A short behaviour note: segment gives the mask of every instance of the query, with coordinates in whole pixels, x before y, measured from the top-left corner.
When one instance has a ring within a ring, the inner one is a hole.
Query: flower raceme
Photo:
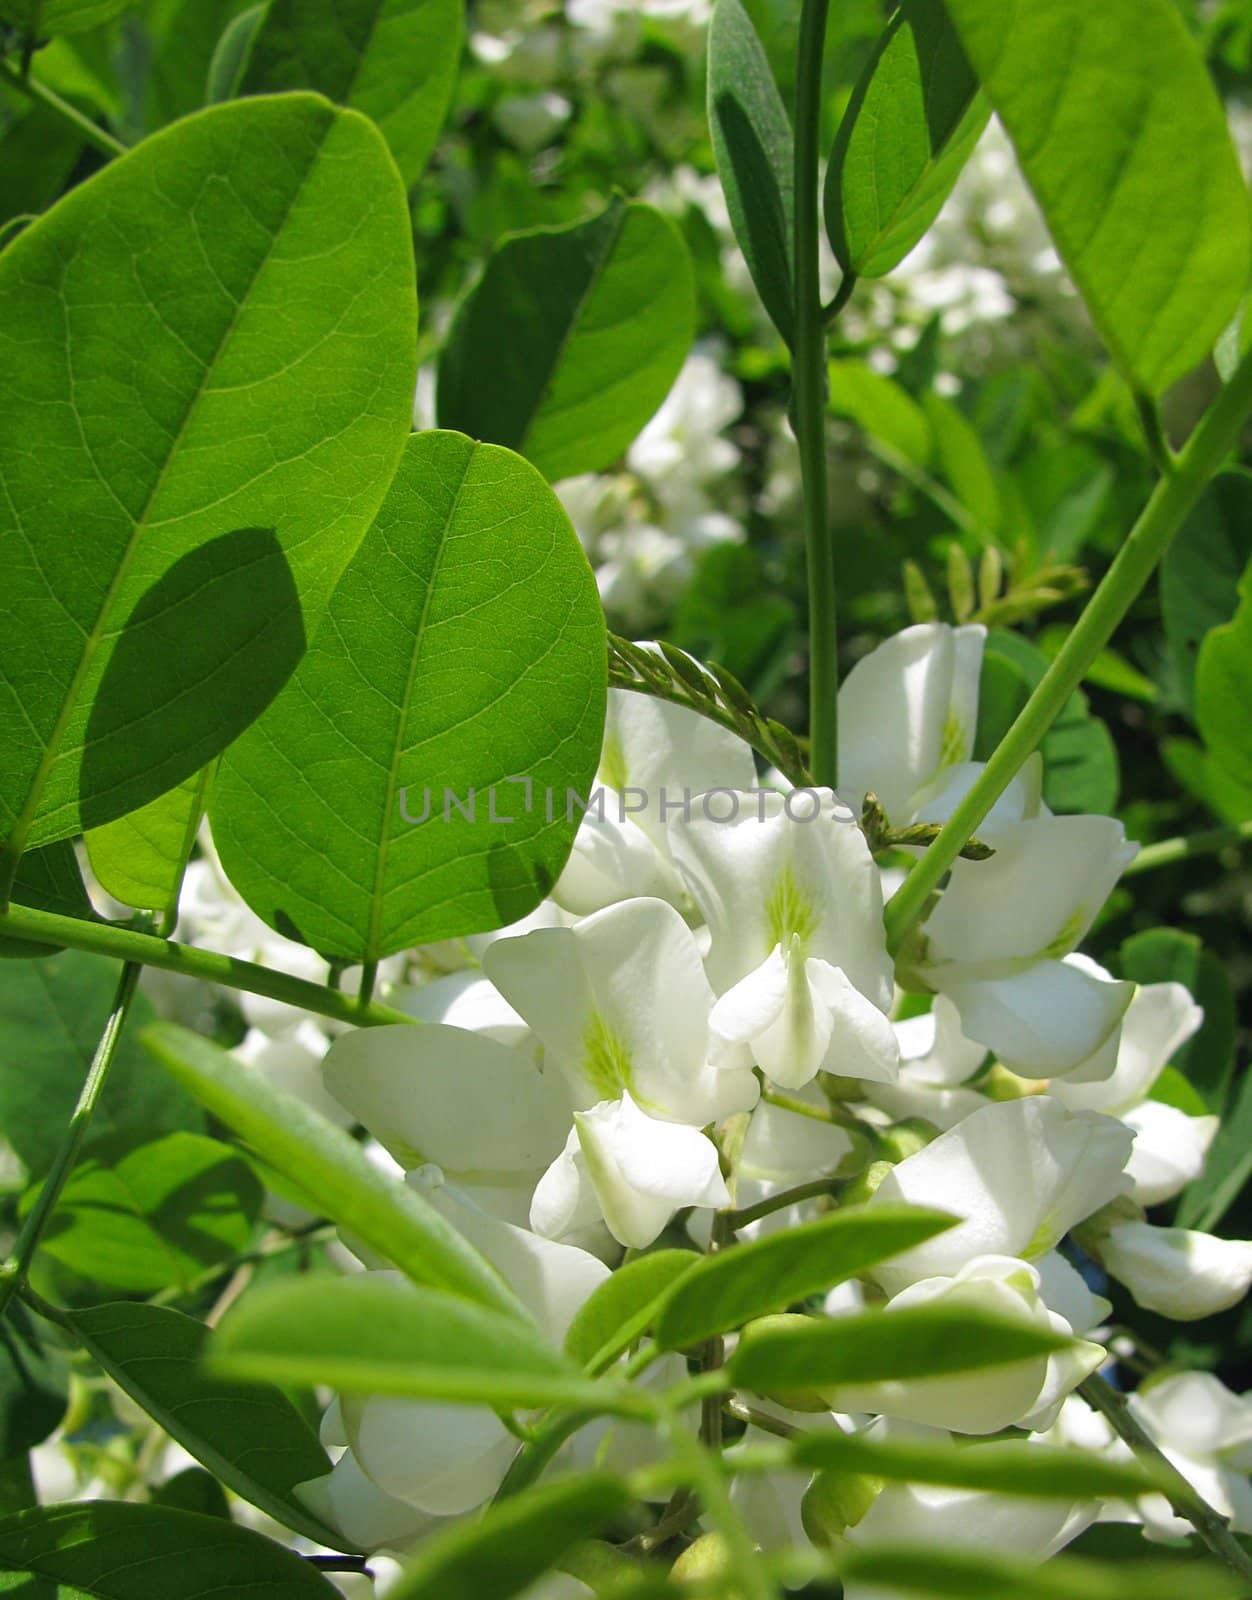
[[[716,1214],[752,1207],[745,1234],[781,1231],[843,1199],[940,1209],[956,1224],[831,1293],[827,1317],[877,1303],[886,1317],[925,1303],[992,1313],[1072,1340],[1063,1351],[970,1376],[836,1386],[822,1398],[841,1428],[918,1429],[940,1439],[1020,1428],[1039,1436],[1082,1407],[1072,1391],[1105,1360],[1100,1269],[1146,1306],[1185,1320],[1235,1302],[1252,1280],[1252,1246],[1147,1224],[1142,1208],[1166,1201],[1201,1172],[1216,1123],[1151,1099],[1154,1083],[1202,1015],[1181,985],[1122,983],[1076,950],[1133,851],[1112,818],[1052,815],[1042,800],[1038,760],[1021,773],[979,830],[991,859],[960,861],[895,971],[882,932],[885,881],[856,818],[865,792],[875,793],[893,828],[945,818],[979,772],[972,753],[984,630],[930,624],[907,629],[856,666],[841,692],[845,787],[801,809],[777,774],[758,779],[751,752],[730,734],[679,706],[613,690],[599,778],[607,791],[752,797],[747,805],[589,811],[552,899],[524,923],[474,944],[475,962],[397,996],[424,1025],[360,1030],[333,1040],[322,1069],[325,1089],[502,1272],[557,1343],[584,1299],[631,1250],[707,1240]],[[322,1499],[354,1536],[465,1512],[495,1491],[511,1449],[494,1415],[375,1399],[342,1403],[328,1425],[345,1452]],[[889,1489],[868,1498],[848,1539],[927,1537],[938,1507],[965,1502],[947,1491]],[[1090,1521],[1079,1509],[1038,1523],[1040,1560]],[[893,1021],[902,983],[931,992],[929,1010]],[[799,1527],[799,1501],[765,1520]],[[745,1507],[770,1497],[744,1487]]]

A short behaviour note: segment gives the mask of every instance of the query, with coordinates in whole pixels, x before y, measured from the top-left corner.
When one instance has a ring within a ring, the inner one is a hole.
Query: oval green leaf
[[[451,102],[464,36],[463,0],[271,0],[243,71],[241,93],[252,94],[308,89],[369,116],[384,136],[407,187],[412,187],[426,168]]]
[[[168,927],[176,910],[182,881],[198,830],[213,768],[209,766],[138,810],[86,833],[84,839],[93,873],[103,889],[125,905],[161,913]]]
[[[1247,1592],[1243,1580],[1212,1563],[1173,1560],[1168,1557],[1097,1562],[1072,1556],[1055,1557],[1040,1568],[995,1555],[967,1554],[958,1550],[881,1548],[850,1551],[839,1563],[842,1576],[871,1591],[948,1600],[969,1600],[976,1596],[1012,1596],[1014,1600],[1177,1600],[1184,1593],[1188,1600],[1234,1600]]]
[[[331,1462],[307,1421],[278,1387],[233,1384],[205,1373],[200,1366],[210,1337],[205,1325],[173,1309],[136,1303],[111,1303],[61,1313],[63,1325],[96,1362],[146,1414],[227,1487],[282,1524],[332,1548],[354,1549],[304,1507],[294,1492],[297,1485],[331,1472]]]
[[[863,277],[881,277],[898,265],[931,226],[983,131],[990,112],[956,33],[940,0],[903,0],[862,72],[837,134],[827,171],[824,204],[827,231],[834,253],[845,273]]]
[[[0,1521],[0,1590],[45,1596],[47,1583],[56,1583],[60,1600],[196,1600],[220,1600],[224,1594],[263,1594],[266,1600],[338,1600],[339,1592],[299,1555],[261,1535],[224,1519],[156,1506],[99,1500],[28,1510]]]
[[[550,480],[608,467],[627,448],[664,399],[690,348],[694,330],[694,288],[690,256],[675,225],[649,205],[615,199],[600,215],[571,227],[534,230],[505,240],[491,258],[480,281],[459,310],[439,359],[438,424],[522,452]]]
[[[717,0],[708,32],[708,121],[715,159],[734,233],[765,308],[784,340],[790,345],[794,332],[793,236],[794,222],[793,138],[789,120],[768,59],[748,13],[739,0]]]
[[[1248,564],[1239,582],[1239,605],[1230,621],[1211,629],[1203,640],[1198,656],[1195,681],[1195,719],[1210,754],[1219,769],[1244,789],[1252,789],[1252,733],[1246,709],[1252,702],[1252,563]]]
[[[6,483],[0,546],[6,578],[0,608],[0,828],[9,852],[101,824],[143,805],[200,769],[252,720],[289,674],[331,590],[380,504],[409,432],[415,364],[416,309],[410,227],[404,193],[381,138],[364,117],[298,94],[213,107],[149,139],[72,192],[0,254],[0,472]]]
[[[526,1313],[492,1267],[416,1191],[381,1174],[351,1138],[298,1099],[274,1089],[266,1079],[199,1035],[171,1023],[158,1023],[145,1031],[142,1040],[177,1081],[305,1196],[312,1207],[353,1234],[420,1285],[432,1285],[529,1321]]]
[[[627,1387],[584,1377],[569,1359],[547,1346],[536,1331],[514,1318],[439,1291],[369,1275],[341,1277],[303,1277],[253,1291],[223,1322],[209,1350],[210,1370],[230,1377],[296,1386],[327,1384],[344,1393],[392,1395],[511,1409],[563,1404],[636,1414],[643,1409]]]
[[[782,1311],[952,1227],[957,1219],[949,1215],[906,1206],[869,1208],[850,1208],[700,1259],[669,1294],[658,1319],[655,1337],[663,1348],[684,1349],[770,1313]]]
[[[1007,19],[1002,0],[943,0],[970,61],[1012,141],[1061,257],[1119,367],[1135,388],[1156,395],[1207,357],[1244,297],[1252,259],[1247,192],[1219,99],[1174,0],[1060,0],[1018,9]]]
[[[703,1258],[691,1250],[663,1249],[648,1253],[619,1267],[592,1292],[573,1319],[566,1334],[565,1349],[572,1359],[592,1372],[602,1372],[632,1343],[650,1330],[671,1287]]]
[[[1229,623],[1237,610],[1239,582],[1252,556],[1252,473],[1238,470],[1221,473],[1209,484],[1167,550],[1160,571],[1160,594],[1166,638],[1184,702],[1194,716],[1195,678],[1199,654],[1205,638],[1213,628]]]
[[[567,802],[567,790],[587,796],[601,755],[607,667],[603,616],[591,570],[562,507],[534,467],[509,451],[438,430],[413,436],[387,499],[331,602],[325,623],[288,688],[223,759],[210,814],[226,874],[260,917],[332,958],[367,962],[423,942],[501,927],[531,912],[553,885],[569,852],[582,812]]]

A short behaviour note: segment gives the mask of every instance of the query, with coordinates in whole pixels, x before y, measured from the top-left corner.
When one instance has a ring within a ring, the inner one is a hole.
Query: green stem
[[[358,1003],[362,1006],[368,1005],[372,999],[376,983],[379,963],[376,959],[367,962],[362,966],[360,983],[358,993]]]
[[[831,1196],[839,1186],[841,1180],[827,1177],[812,1180],[779,1192],[750,1206],[726,1213],[727,1224],[733,1230],[741,1230],[754,1222],[779,1210],[808,1199]]]
[[[1150,458],[1163,476],[1167,476],[1173,471],[1175,458],[1166,436],[1159,407],[1154,397],[1138,392],[1133,396]]]
[[[885,917],[890,949],[898,951],[907,931],[959,853],[1049,729],[1145,585],[1171,541],[1206,486],[1235,444],[1252,406],[1252,356],[1248,354],[1174,462],[1173,473],[1162,479],[1056,657],[970,790],[888,904]]]
[[[755,1546],[729,1495],[720,1455],[712,1452],[686,1431],[679,1417],[671,1413],[665,1420],[664,1430],[676,1462],[699,1495],[709,1520],[722,1536],[730,1570],[734,1575],[736,1590],[746,1600],[776,1600],[777,1591],[759,1557]]]
[[[333,1020],[364,1026],[401,1023],[414,1024],[414,1017],[376,1001],[364,1006],[336,991],[245,960],[189,946],[130,929],[12,905],[0,917],[0,937],[68,947],[181,974],[204,981],[278,1000]]]
[[[799,449],[803,491],[809,613],[811,770],[816,784],[835,788],[837,780],[837,694],[838,682],[834,544],[827,497],[825,426],[826,392],[826,317],[821,300],[819,278],[818,156],[823,59],[828,0],[804,0],[799,30],[794,157],[794,243],[795,345],[793,355],[792,421]]]
[[[1252,839],[1252,819],[1235,825],[1198,832],[1192,835],[1170,838],[1146,845],[1123,871],[1123,877],[1176,863],[1196,856],[1217,853]]]
[[[88,143],[110,159],[126,153],[126,146],[77,110],[73,105],[36,80],[15,71],[5,63],[0,62],[0,79],[29,98],[53,111],[73,127]]]
[[[76,1162],[103,1089],[137,989],[143,967],[128,961],[122,969],[111,1013],[103,1029],[68,1128],[52,1166],[21,1229],[11,1254],[0,1269],[0,1316],[23,1285],[45,1229]]]
[[[1124,1396],[1098,1375],[1092,1375],[1079,1386],[1079,1394],[1108,1420],[1112,1428],[1162,1485],[1162,1491],[1176,1515],[1191,1523],[1201,1541],[1233,1572],[1246,1582],[1252,1582],[1252,1558],[1230,1530],[1227,1521],[1212,1508],[1165,1455],[1136,1419]]]

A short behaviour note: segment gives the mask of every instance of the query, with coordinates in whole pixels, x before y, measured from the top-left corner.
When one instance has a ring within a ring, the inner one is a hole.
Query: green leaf
[[[203,1468],[189,1467],[167,1479],[161,1484],[150,1489],[149,1502],[153,1505],[231,1520],[230,1504],[224,1490],[215,1478]]]
[[[1231,621],[1239,604],[1239,582],[1252,557],[1252,473],[1239,469],[1219,474],[1206,488],[1166,552],[1160,572],[1160,592],[1166,638],[1185,704],[1194,719],[1196,670],[1201,648],[1210,631]]]
[[[905,1206],[867,1209],[850,1208],[701,1259],[671,1291],[658,1319],[656,1337],[662,1348],[686,1349],[713,1336],[805,1300],[867,1270],[882,1261],[922,1243],[954,1225],[955,1217]]]
[[[701,1258],[691,1250],[661,1249],[624,1263],[597,1287],[579,1309],[566,1333],[565,1350],[576,1363],[594,1373],[604,1371],[626,1348],[651,1330],[665,1297],[676,1281],[688,1273]]]
[[[13,849],[69,835],[134,810],[198,771],[255,717],[289,673],[333,586],[379,506],[409,431],[415,358],[415,301],[410,228],[404,194],[380,137],[363,117],[299,95],[216,106],[148,140],[74,190],[0,254],[0,471],[6,486],[0,541],[6,576],[0,610],[0,831]]]
[[[1038,1568],[997,1556],[972,1555],[930,1547],[923,1549],[871,1549],[853,1552],[839,1562],[842,1576],[863,1585],[905,1595],[971,1600],[981,1596],[996,1600],[1011,1595],[1014,1600],[1177,1600],[1184,1593],[1188,1600],[1233,1600],[1247,1592],[1242,1580],[1211,1563],[1188,1563],[1182,1572],[1178,1562],[1166,1557],[1101,1563],[1063,1555]]]
[[[850,1316],[820,1317],[761,1328],[745,1335],[728,1362],[732,1382],[747,1388],[806,1389],[931,1377],[987,1368],[1035,1358],[1067,1348],[1069,1341],[1030,1325],[944,1305],[926,1305],[890,1312],[874,1311]]]
[[[263,920],[330,956],[355,962],[373,960],[427,941],[500,927],[526,915],[547,895],[570,851],[581,813],[567,804],[567,790],[588,794],[600,758],[607,666],[603,615],[591,570],[561,504],[534,467],[514,454],[446,431],[413,435],[393,487],[331,603],[324,625],[288,688],[223,761],[212,800],[213,834],[229,879]]]
[[[354,1549],[305,1508],[294,1492],[297,1485],[329,1473],[332,1464],[308,1423],[287,1397],[274,1386],[231,1384],[201,1370],[210,1331],[201,1323],[177,1311],[154,1305],[115,1303],[61,1313],[62,1323],[93,1359],[148,1416],[228,1488],[288,1528],[334,1548]]]
[[[56,1157],[115,995],[118,970],[115,964],[84,953],[72,951],[40,960],[0,962],[0,1128],[34,1181],[42,1178]],[[129,1023],[120,1040],[100,1100],[85,1136],[85,1152],[106,1141],[112,1152],[177,1130],[202,1131],[205,1121],[196,1104],[153,1063],[138,1043],[139,1031],[155,1018],[141,990],[133,1002]]]
[[[44,1347],[25,1308],[19,1303],[11,1303],[0,1326],[0,1464],[25,1453],[44,1441],[60,1424],[68,1406],[68,1378],[63,1357]]]
[[[154,1506],[100,1500],[28,1510],[0,1521],[0,1591],[31,1599],[53,1600],[42,1583],[56,1583],[58,1600],[198,1600],[218,1600],[228,1594],[264,1596],[264,1600],[337,1600],[339,1592],[298,1554],[248,1529],[222,1519]]]
[[[98,920],[84,884],[73,844],[66,839],[36,850],[25,852],[19,860],[12,892],[12,901],[22,906],[88,920]],[[63,947],[43,945],[29,941],[3,940],[0,944],[0,958],[45,958]]]
[[[231,1260],[249,1246],[264,1192],[251,1166],[230,1147],[199,1135],[181,1132],[132,1150],[113,1164],[92,1157],[75,1168],[63,1189],[42,1238],[41,1249],[81,1277],[117,1290],[151,1294],[169,1287],[187,1288],[208,1268]]]
[[[940,0],[903,0],[862,71],[838,131],[827,170],[824,203],[827,231],[837,260],[845,273],[881,278],[901,261],[931,226],[983,131],[990,112],[958,38]]]
[[[1221,1113],[1224,1107],[1233,1069],[1237,1021],[1235,1000],[1231,982],[1221,961],[1194,935],[1172,928],[1157,928],[1137,933],[1122,943],[1118,956],[1121,977],[1142,984],[1172,981],[1184,985],[1205,1013],[1200,1030],[1180,1047],[1172,1062],[1204,1100],[1207,1111]]]
[[[0,221],[41,212],[54,201],[63,189],[81,154],[83,145],[80,135],[57,113],[45,107],[37,105],[6,128],[0,139]]]
[[[1148,704],[1156,703],[1160,698],[1160,689],[1156,683],[1132,665],[1120,654],[1109,648],[1100,652],[1085,673],[1083,681],[1101,689]],[[1036,637],[1034,642],[1050,661],[1056,659],[1071,630],[1064,622],[1045,626]]]
[[[556,1566],[569,1551],[625,1516],[633,1500],[622,1480],[600,1473],[589,1473],[536,1488],[495,1505],[479,1520],[458,1524],[424,1544],[416,1560],[389,1592],[390,1600],[510,1600]]]
[[[923,396],[922,405],[933,435],[938,465],[957,498],[976,524],[980,535],[989,538],[998,529],[1001,512],[999,491],[993,471],[977,431],[953,402],[932,391]]]
[[[596,218],[568,227],[517,234],[499,244],[477,286],[460,307],[439,358],[438,424],[522,452],[550,480],[605,468],[620,456],[663,401],[690,348],[694,327],[693,274],[685,244],[675,225],[650,206],[617,198]]]
[[[1161,1491],[1159,1484],[1142,1467],[1102,1459],[1090,1452],[1015,1441],[966,1444],[959,1446],[872,1439],[827,1428],[804,1434],[794,1441],[791,1454],[798,1465],[867,1475],[885,1480],[929,1484],[1033,1498],[1088,1499],[1134,1499],[1143,1494]]]
[[[264,2],[249,7],[230,19],[220,36],[209,64],[205,94],[205,104],[216,104],[237,96],[253,42],[268,9]]]
[[[1091,714],[1085,694],[1076,690],[1040,745],[1044,766],[1043,800],[1054,810],[1061,813],[1112,812],[1116,807],[1120,781],[1116,748],[1105,724]],[[1014,633],[994,628],[987,637],[980,683],[978,722],[974,758],[986,761],[1047,670],[1048,659],[1034,644]]]
[[[1252,732],[1246,710],[1252,699],[1252,563],[1248,564],[1238,584],[1239,605],[1231,621],[1211,629],[1202,641],[1195,673],[1195,720],[1211,756],[1219,769],[1243,788],[1252,788]]]
[[[137,0],[0,0],[0,20],[21,27],[37,26],[37,38],[43,39],[87,30],[98,26],[135,4]]]
[[[1217,817],[1228,823],[1237,824],[1252,818],[1252,787],[1246,787],[1218,764],[1211,754],[1194,741],[1180,738],[1172,738],[1162,741],[1161,752],[1164,765],[1183,789],[1203,804]]]
[[[440,1291],[368,1275],[341,1277],[302,1277],[255,1290],[225,1318],[209,1350],[210,1370],[229,1376],[296,1386],[327,1384],[344,1393],[389,1395],[510,1408],[567,1404],[637,1415],[641,1407],[628,1387],[587,1377],[566,1357],[546,1345],[536,1331],[512,1317]]]
[[[384,136],[407,187],[412,188],[426,168],[451,102],[464,36],[463,0],[271,0],[243,74],[242,92],[248,94],[310,89],[371,118]]]
[[[1123,372],[1136,388],[1156,395],[1207,357],[1247,290],[1251,257],[1248,197],[1221,103],[1174,0],[1058,0],[1016,11],[1008,24],[1002,0],[945,0],[945,6],[983,88],[1013,142],[1024,174],[1038,200],[1054,242],[1098,329]]]
[[[792,252],[794,213],[792,130],[770,64],[751,20],[739,0],[718,0],[709,26],[707,109],[713,151],[733,230],[765,308],[788,345],[794,337],[794,294]]]
[[[1208,1153],[1202,1174],[1185,1191],[1180,1200],[1175,1221],[1177,1226],[1208,1232],[1214,1231],[1242,1193],[1252,1174],[1252,1072],[1245,1072],[1240,1079],[1237,1092]]]
[[[434,1286],[528,1320],[524,1311],[492,1267],[416,1191],[383,1175],[350,1137],[295,1097],[281,1093],[235,1058],[194,1033],[170,1023],[158,1023],[144,1031],[143,1041],[175,1079],[308,1198],[309,1204],[398,1267],[417,1284]]]
[[[924,411],[902,386],[875,371],[864,362],[849,358],[831,360],[829,367],[829,405],[834,414],[852,419],[860,429],[912,466],[924,467],[930,460],[935,445],[931,426]]]
[[[176,909],[184,873],[195,841],[212,772],[210,765],[140,809],[86,833],[84,841],[95,877],[107,892],[126,905],[161,913],[168,923]]]

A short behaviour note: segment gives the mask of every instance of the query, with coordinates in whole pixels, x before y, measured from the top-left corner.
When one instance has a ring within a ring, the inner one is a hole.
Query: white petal
[[[831,1007],[817,990],[812,977],[824,963],[804,960],[798,936],[794,936],[786,962],[787,987],[781,1014],[755,1038],[753,1048],[757,1062],[774,1082],[784,1088],[799,1088],[811,1081],[826,1062],[836,1023]],[[884,1017],[858,994],[859,1001],[889,1028]]]
[[[572,852],[552,892],[552,898],[567,910],[582,916],[626,898],[638,896],[659,897],[679,906],[686,898],[683,885],[669,862],[629,813],[623,817],[622,797],[606,789],[602,815],[599,808],[589,808],[580,823]]]
[[[715,1003],[710,1014],[710,1026],[717,1035],[729,1043],[749,1044],[780,1018],[786,1003],[788,984],[788,967],[781,945],[776,945],[763,962],[727,990]]]
[[[1063,1318],[1076,1335],[1086,1334],[1105,1320],[1111,1312],[1111,1302],[1090,1290],[1079,1272],[1059,1252],[1051,1251],[1034,1263],[1040,1276],[1041,1294],[1049,1309]]]
[[[832,1021],[829,1050],[822,1064],[824,1069],[840,1076],[890,1083],[898,1079],[900,1062],[898,1042],[890,1023],[882,1011],[851,983],[843,971],[819,960],[811,959],[805,964],[812,989],[830,1009]]]
[[[1132,1195],[1140,1205],[1151,1207],[1174,1197],[1187,1185],[1202,1174],[1209,1149],[1221,1123],[1217,1116],[1189,1116],[1176,1108],[1156,1101],[1148,1100],[1122,1114],[1122,1119],[1134,1134],[1134,1144],[1127,1171],[1132,1180]]]
[[[438,977],[418,988],[403,988],[388,995],[393,1005],[424,1022],[440,1023],[478,1033],[505,1045],[516,1045],[527,1039],[529,1031],[524,1020],[481,973],[470,968]]]
[[[460,1515],[477,1507],[495,1493],[517,1443],[488,1407],[374,1397],[347,1397],[342,1404],[352,1451],[365,1474],[387,1494],[434,1516]]]
[[[973,963],[1025,957],[1060,957],[1072,950],[1084,935],[1137,847],[1126,843],[1123,827],[1116,819],[1098,816],[1063,816],[1032,819],[998,831],[994,855],[986,861],[955,861],[947,887],[925,927],[935,958]]]
[[[959,1014],[950,1000],[941,994],[935,996],[931,1011],[893,1024],[900,1051],[902,1076],[908,1083],[947,1087],[963,1085],[979,1070],[986,1058],[986,1047],[967,1038],[961,1031]]]
[[[995,802],[990,812],[978,826],[976,837],[994,845],[1002,829],[1040,815],[1043,771],[1042,757],[1035,751]],[[980,776],[986,763],[965,761],[942,771],[937,781],[924,792],[915,807],[915,821],[941,824],[947,821]]]
[[[1079,1082],[1069,1077],[1054,1084],[1050,1091],[1072,1109],[1086,1109],[1118,1114],[1141,1102],[1179,1047],[1198,1030],[1203,1020],[1203,1012],[1182,984],[1169,982],[1138,986],[1123,1019],[1114,1073],[1100,1082]]]
[[[432,1161],[448,1172],[480,1175],[541,1171],[560,1149],[569,1125],[570,1101],[557,1074],[539,1072],[528,1055],[463,1029],[433,1023],[352,1030],[334,1041],[323,1066],[328,1091],[407,1166]]]
[[[407,1542],[428,1525],[430,1519],[407,1502],[390,1497],[364,1474],[354,1456],[349,1452],[343,1455],[329,1474],[295,1486],[295,1494],[310,1510],[343,1533],[350,1542],[368,1551],[383,1546],[393,1546]]]
[[[1214,1460],[1228,1445],[1230,1418],[1236,1417],[1245,1422],[1252,1408],[1246,1398],[1236,1395],[1210,1372],[1192,1371],[1172,1374],[1143,1386],[1131,1397],[1130,1404],[1135,1416],[1159,1443],[1193,1460]]]
[[[989,1104],[892,1169],[868,1203],[903,1202],[947,1211],[964,1219],[960,1225],[874,1269],[874,1276],[891,1293],[923,1277],[955,1274],[969,1259],[986,1254],[1033,1258],[1044,1255],[1077,1223],[1093,1213],[1124,1189],[1122,1171],[1130,1149],[1130,1134],[1118,1121],[1088,1113],[1070,1114],[1049,1099],[1036,1098]]]
[[[1133,996],[1134,984],[1099,980],[1069,962],[1043,960],[1019,972],[998,976],[958,964],[930,969],[928,977],[947,994],[959,1012],[963,1033],[990,1048],[1008,1068],[1028,1078],[1056,1078],[1089,1061],[1117,1029]]]
[[[820,1115],[826,1108],[825,1098],[815,1085],[796,1090],[796,1098],[810,1101],[820,1116],[811,1117],[762,1100],[753,1113],[741,1152],[738,1170],[741,1178],[790,1180],[793,1184],[805,1177],[833,1171],[852,1150],[853,1144],[848,1132]]]
[[[1103,1265],[1126,1287],[1139,1305],[1179,1321],[1197,1320],[1233,1306],[1243,1299],[1252,1283],[1252,1242],[1225,1239],[1189,1230],[1155,1227],[1147,1223],[1127,1222],[1113,1226],[1098,1247]]]

